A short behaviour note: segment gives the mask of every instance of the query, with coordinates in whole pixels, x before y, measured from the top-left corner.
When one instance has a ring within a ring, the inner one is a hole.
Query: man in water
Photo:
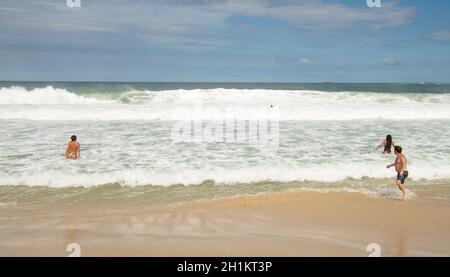
[[[406,158],[404,154],[402,154],[402,147],[398,146],[394,146],[394,152],[397,157],[395,163],[388,165],[387,168],[393,167],[394,165],[397,172],[397,177],[396,184],[402,192],[403,194],[403,200],[407,200],[407,194],[405,186],[404,188],[405,181],[409,174],[407,170],[407,162]]]
[[[75,160],[80,159],[80,144],[77,142],[77,138],[74,134],[71,138],[71,140],[68,144],[66,150],[66,158],[68,159]]]

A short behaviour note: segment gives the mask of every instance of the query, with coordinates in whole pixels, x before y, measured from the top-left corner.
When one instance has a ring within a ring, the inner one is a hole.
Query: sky
[[[292,82],[296,83],[315,82],[450,82],[450,0],[380,0],[382,7],[369,7],[366,0],[109,0],[80,0],[80,7],[69,7],[66,0],[0,0],[0,80],[39,81],[210,82]]]

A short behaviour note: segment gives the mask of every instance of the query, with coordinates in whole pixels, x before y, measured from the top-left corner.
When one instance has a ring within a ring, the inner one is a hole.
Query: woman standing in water
[[[380,145],[376,148],[376,150],[382,147],[384,147],[384,154],[391,154],[392,152],[392,146],[396,147],[395,146],[395,143],[394,143],[391,135],[387,135],[385,140],[382,141]]]

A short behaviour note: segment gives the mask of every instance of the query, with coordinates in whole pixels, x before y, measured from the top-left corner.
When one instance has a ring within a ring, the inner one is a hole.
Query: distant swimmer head
[[[397,153],[401,154],[402,152],[402,147],[400,146],[395,146],[394,148],[396,153]]]
[[[72,134],[71,139],[72,141],[76,141],[77,140],[77,136],[73,135]]]

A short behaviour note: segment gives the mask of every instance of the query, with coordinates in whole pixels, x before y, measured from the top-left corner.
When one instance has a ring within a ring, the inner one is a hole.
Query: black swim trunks
[[[406,178],[407,180],[408,175],[409,175],[408,171],[403,171],[403,175],[400,175],[400,173],[398,173],[397,178],[397,180],[400,180],[402,185],[403,183],[404,185]]]

